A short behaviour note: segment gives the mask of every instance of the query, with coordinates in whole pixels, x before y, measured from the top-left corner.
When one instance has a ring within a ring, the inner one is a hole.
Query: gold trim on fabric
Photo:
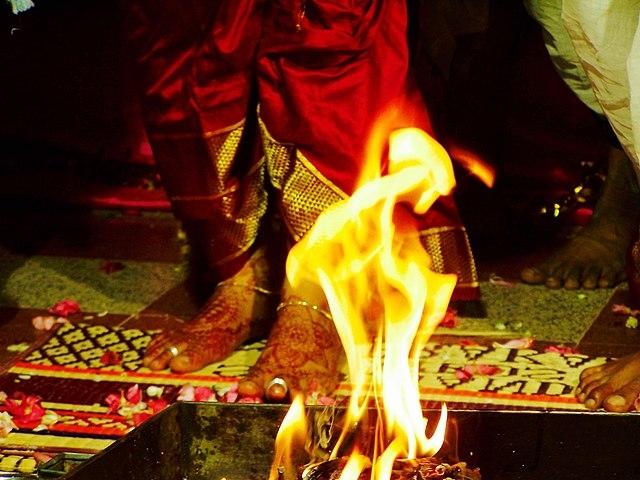
[[[297,241],[312,227],[320,213],[333,204],[349,196],[318,171],[304,155],[292,145],[278,142],[269,133],[263,122],[259,119],[268,171],[271,183],[282,195],[281,201],[283,218],[293,238]]]
[[[446,226],[426,229],[420,232],[422,242],[432,259],[432,270],[439,273],[455,273],[458,277],[458,286],[473,287],[478,287],[479,285],[476,267],[469,240],[464,227]]]
[[[232,175],[236,154],[244,132],[244,121],[236,125],[220,131],[206,133],[204,136],[213,166],[212,195],[208,200],[215,202],[212,221],[220,226],[211,240],[209,251],[219,256],[216,260],[217,264],[225,263],[237,257],[249,249],[257,237],[261,220],[266,212],[268,199],[265,187],[266,163],[263,158],[252,167],[243,177],[241,182]]]

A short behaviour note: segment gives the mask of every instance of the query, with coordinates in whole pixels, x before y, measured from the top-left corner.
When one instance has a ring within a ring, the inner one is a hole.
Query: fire
[[[430,439],[426,434],[427,420],[422,416],[418,380],[419,356],[425,344],[443,317],[456,281],[455,275],[441,275],[430,270],[431,260],[421,243],[414,215],[426,212],[439,196],[449,193],[455,184],[451,162],[444,148],[423,131],[411,127],[393,131],[388,140],[389,154],[388,174],[379,175],[380,154],[387,139],[380,137],[386,128],[377,128],[372,143],[364,182],[350,198],[331,207],[320,216],[312,229],[291,251],[287,263],[287,275],[293,287],[303,290],[315,284],[322,288],[346,354],[350,380],[353,386],[348,408],[346,425],[356,425],[373,399],[378,406],[382,420],[378,422],[373,457],[369,460],[357,452],[353,453],[342,473],[341,480],[355,480],[365,468],[371,467],[371,479],[389,480],[394,460],[401,458],[409,459],[436,454],[444,442],[446,423],[446,408],[443,404],[439,421]],[[335,459],[349,431],[345,427],[332,455]]]

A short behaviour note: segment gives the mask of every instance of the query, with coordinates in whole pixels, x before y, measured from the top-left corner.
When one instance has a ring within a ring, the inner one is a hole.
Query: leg
[[[207,365],[224,359],[249,338],[261,338],[268,332],[279,296],[274,292],[278,291],[278,279],[270,278],[271,274],[269,263],[274,261],[273,254],[260,247],[237,273],[220,284],[200,312],[179,330],[163,333],[154,339],[147,349],[144,360],[144,365],[153,370],[160,370],[169,366],[174,372],[188,372],[197,370]]]
[[[256,142],[256,122],[252,106],[251,92],[254,81],[255,52],[260,35],[261,1],[257,0],[226,1],[213,3],[200,0],[186,3],[172,0],[159,4],[145,0],[136,0],[129,5],[131,40],[141,85],[143,111],[149,138],[168,194],[175,212],[184,224],[196,253],[195,257],[214,278],[228,280],[217,288],[200,313],[181,330],[162,335],[149,346],[144,364],[153,369],[171,368],[181,372],[194,370],[226,356],[266,321],[276,299],[264,290],[279,291],[277,273],[269,270],[264,251],[255,248],[261,221],[266,211],[267,199],[264,186],[265,166]]]
[[[339,378],[339,370],[344,354],[343,348],[332,320],[325,306],[313,308],[317,305],[323,305],[322,295],[304,295],[308,299],[315,297],[319,302],[314,304],[295,295],[288,286],[284,288],[283,300],[278,309],[278,316],[265,348],[256,364],[252,367],[247,377],[239,386],[239,393],[244,396],[264,396],[268,401],[281,402],[290,394],[317,392],[324,395],[330,394],[336,388]],[[283,379],[285,384],[273,382],[274,379]]]
[[[607,178],[593,217],[589,224],[571,240],[569,244],[541,265],[524,269],[521,273],[521,277],[524,282],[532,284],[545,284],[550,288],[559,288],[574,289],[581,288],[592,289],[597,287],[606,288],[614,286],[623,279],[626,251],[637,229],[640,207],[640,193],[631,162],[622,151],[612,149]]]

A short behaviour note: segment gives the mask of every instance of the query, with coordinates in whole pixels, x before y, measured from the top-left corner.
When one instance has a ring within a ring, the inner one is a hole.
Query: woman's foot
[[[550,288],[576,289],[581,288],[589,289],[613,287],[624,279],[625,254],[638,225],[638,213],[640,209],[640,192],[632,166],[630,161],[622,151],[612,149],[609,161],[608,175],[591,223],[572,239],[569,244],[541,265],[525,268],[521,273],[521,279],[527,284],[544,284]]]
[[[635,409],[635,402],[640,394],[640,352],[603,365],[586,369],[582,372],[579,385],[576,390],[576,396],[588,409],[595,410],[601,407],[608,411],[615,412],[625,412]]]
[[[278,301],[278,296],[270,292],[279,291],[279,285],[273,285],[264,249],[258,249],[237,274],[220,284],[200,312],[180,329],[160,334],[148,345],[143,364],[154,371],[169,368],[175,372],[182,373],[196,371],[207,365],[224,359],[242,344],[250,338],[266,335],[274,317],[275,308]]]
[[[328,313],[296,297],[288,296],[278,309],[278,316],[265,348],[255,365],[251,368],[247,376],[239,385],[239,394],[245,397],[261,397],[270,402],[283,402],[297,393],[308,394],[314,392],[323,395],[328,395],[335,389],[339,381],[341,363],[344,353],[337,331]]]

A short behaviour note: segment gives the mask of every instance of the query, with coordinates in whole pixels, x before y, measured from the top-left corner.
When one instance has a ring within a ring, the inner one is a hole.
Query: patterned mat
[[[0,469],[11,464],[13,471],[26,470],[32,465],[28,451],[36,450],[93,453],[101,450],[134,427],[133,419],[109,412],[104,400],[109,394],[123,392],[136,383],[145,391],[150,386],[163,387],[163,398],[170,403],[175,401],[181,387],[188,384],[219,389],[233,385],[256,360],[265,343],[259,342],[244,346],[224,361],[194,373],[179,375],[169,371],[153,372],[141,366],[144,350],[156,331],[82,324],[67,324],[61,326],[44,344],[29,353],[0,377],[0,390],[10,395],[18,391],[42,397],[42,407],[56,412],[59,420],[44,431],[14,431],[0,441]],[[443,345],[431,343],[422,354],[420,381],[422,399],[427,407],[437,407],[443,401],[451,408],[496,409],[549,409],[582,410],[583,406],[577,403],[572,394],[581,369],[604,362],[604,358],[591,358],[577,354],[542,353],[532,349],[515,350],[497,346],[463,345]],[[491,375],[476,374],[468,378],[460,375],[459,371],[467,366],[498,367]],[[104,365],[102,356],[108,351],[117,352],[123,361],[116,365]],[[349,395],[350,385],[344,380],[335,395],[345,397]],[[13,454],[27,450],[23,456]]]

